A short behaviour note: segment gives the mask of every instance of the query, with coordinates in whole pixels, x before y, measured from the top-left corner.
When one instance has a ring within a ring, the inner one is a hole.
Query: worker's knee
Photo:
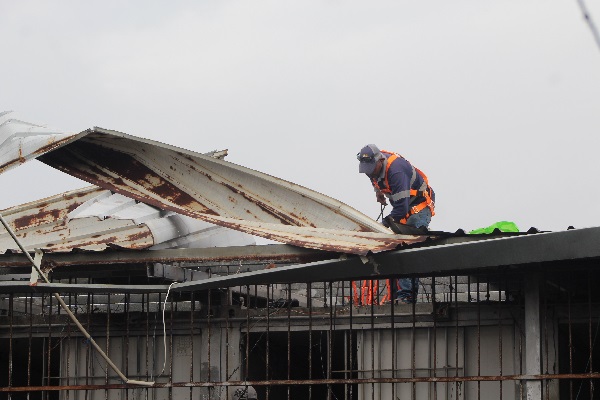
[[[430,208],[425,208],[417,213],[412,215],[407,219],[406,224],[407,225],[415,227],[415,228],[428,227],[432,217]]]

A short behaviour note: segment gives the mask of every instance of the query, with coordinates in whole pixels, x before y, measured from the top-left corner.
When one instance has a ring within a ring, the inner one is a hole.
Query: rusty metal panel
[[[208,247],[255,244],[254,238],[241,232],[234,231],[173,213],[168,213],[126,197],[97,187],[91,187],[76,191],[72,191],[3,211],[5,218],[27,249],[40,248],[47,252],[55,252],[68,251],[75,248],[87,250],[103,250],[110,246],[132,249],[185,247]],[[0,232],[0,252],[16,249],[16,245],[7,232]]]
[[[100,128],[89,129],[74,136],[66,134],[59,146],[42,146],[43,140],[47,139],[47,131],[36,125],[28,132],[19,121],[11,120],[0,127],[0,137],[13,138],[4,141],[0,147],[0,165],[12,165],[33,157],[64,172],[101,187],[164,210],[168,210],[207,222],[280,242],[311,248],[362,254],[392,249],[400,245],[424,241],[426,236],[406,236],[395,235],[372,219],[339,201],[301,186],[217,158],[210,156]],[[37,144],[23,152],[23,142]]]
[[[76,227],[67,223],[69,213],[86,202],[100,195],[104,192],[109,192],[94,186],[82,189],[71,191],[22,205],[2,210],[2,214],[17,235],[27,248],[31,249],[35,248],[56,249],[55,251],[69,249],[62,244],[76,239],[72,232]],[[17,249],[16,244],[3,228],[0,232],[0,252],[4,252],[10,249]],[[77,236],[81,238],[82,234]]]
[[[105,249],[108,244],[117,244],[122,247],[139,249],[148,247],[154,244],[150,230],[144,226],[136,226],[132,221],[113,219],[104,220],[97,217],[71,219],[70,214],[88,202],[96,202],[98,198],[107,198],[111,192],[93,186],[84,189],[71,191],[2,211],[3,215],[27,249],[41,248],[47,251],[66,251],[75,248],[90,250],[98,250]],[[16,245],[7,232],[1,231],[0,236],[0,252],[16,249]]]
[[[123,220],[111,218],[101,219],[97,217],[75,218],[70,218],[69,212],[76,210],[78,206],[85,204],[82,200],[93,201],[96,196],[105,196],[111,193],[95,187],[83,189],[81,193],[74,191],[58,195],[36,202],[6,210],[2,213],[28,251],[39,248],[47,252],[67,251],[75,248],[89,250],[102,250],[113,244],[123,248],[136,249],[148,248],[154,244],[151,231],[147,226],[134,224],[132,220]],[[3,230],[0,233],[0,252],[17,249],[16,245],[8,233]]]
[[[90,186],[85,188],[70,191],[53,196],[6,209],[0,211],[13,230],[18,231],[29,230],[56,224],[61,224],[66,220],[67,215],[89,200],[97,197],[103,193],[110,193],[96,186]]]
[[[162,209],[170,210],[215,224],[280,242],[311,248],[361,254],[393,249],[399,245],[424,241],[426,236],[392,235],[389,230],[370,218],[341,202],[301,186],[240,166],[197,153],[95,127],[79,140],[38,158],[43,162],[78,178]]]

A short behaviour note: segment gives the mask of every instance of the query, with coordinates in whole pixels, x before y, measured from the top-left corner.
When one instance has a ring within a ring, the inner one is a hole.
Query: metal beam
[[[179,291],[208,289],[241,285],[267,284],[292,282],[301,283],[320,281],[353,280],[364,278],[382,278],[388,276],[408,274],[429,274],[456,271],[466,272],[470,270],[508,266],[521,266],[529,264],[600,257],[600,227],[559,232],[546,233],[427,247],[416,248],[380,253],[366,257],[349,256],[301,265],[296,265],[209,279],[205,281],[188,282],[174,285],[172,290]]]
[[[540,313],[541,308],[540,303],[540,277],[538,273],[530,273],[525,278],[525,321],[528,321],[525,325],[525,340],[526,344],[525,365],[525,370],[528,375],[540,375],[542,371],[541,333],[542,331]],[[529,380],[525,382],[526,396],[527,399],[542,399],[542,380]]]
[[[42,262],[43,269],[70,266],[106,265],[159,263],[195,263],[204,266],[250,265],[271,264],[294,264],[325,260],[339,257],[344,253],[303,248],[291,245],[281,244],[255,245],[203,248],[166,249],[158,250],[116,250],[77,252],[63,252],[45,253]],[[462,233],[454,233],[435,232],[437,239],[419,243],[418,246],[435,246],[485,240],[492,240],[507,235],[515,238],[515,233],[502,233],[491,235],[469,235]],[[16,273],[8,267],[31,266],[28,260],[23,254],[0,254],[0,274]]]
[[[39,283],[34,286],[30,286],[29,282],[11,281],[13,282],[0,282],[0,293],[28,293],[32,292],[37,293],[162,293],[166,293],[168,289],[169,285],[118,285],[96,284],[73,284],[51,283]]]
[[[108,264],[139,264],[156,262],[165,263],[181,262],[186,263],[200,263],[210,265],[225,265],[233,263],[239,264],[280,263],[301,263],[332,258],[339,255],[339,253],[307,249],[289,245],[279,244],[275,245],[258,245],[187,249],[145,250],[137,251],[111,251],[78,253],[74,252],[45,254],[42,261],[42,269],[69,266],[84,266]],[[0,267],[6,267],[31,266],[28,260],[23,254],[6,254],[0,256]]]

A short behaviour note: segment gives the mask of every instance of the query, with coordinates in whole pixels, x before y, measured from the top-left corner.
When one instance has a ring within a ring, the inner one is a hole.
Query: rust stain
[[[66,251],[78,248],[99,247],[101,250],[110,245],[115,245],[122,248],[133,249],[145,249],[155,244],[150,230],[145,226],[134,227],[134,232],[126,234],[121,236],[113,234],[105,235],[95,235],[87,239],[80,240],[69,242],[69,241],[61,243],[51,243],[46,245],[46,250],[53,252]]]
[[[49,152],[54,149],[60,146],[66,142],[72,139],[75,135],[73,135],[66,138],[56,141],[54,136],[50,138],[49,143],[37,149],[31,153],[31,158],[35,158],[39,155]],[[1,165],[0,166],[0,174],[5,170],[10,168],[15,165],[22,164],[26,162],[29,155],[23,155],[22,148],[19,144],[18,154],[18,158],[7,162]]]
[[[282,224],[286,225],[303,226],[296,219],[292,218],[288,215],[278,210],[272,206],[258,200],[247,193],[231,185],[224,182],[219,183],[226,187],[233,192],[240,195],[250,202],[256,205],[262,210],[268,214],[278,219]]]
[[[109,262],[118,264],[129,263],[166,262],[194,262],[203,263],[216,262],[261,261],[272,264],[279,263],[305,263],[319,261],[339,257],[340,252],[319,252],[303,254],[275,254],[271,255],[259,254],[238,255],[226,256],[201,256],[197,257],[181,256],[174,256],[167,258],[154,256],[152,251],[146,251],[141,258],[139,253],[133,257],[124,252],[122,257],[116,258],[111,258]],[[103,256],[97,257],[93,254],[86,255],[84,260],[80,257],[66,257],[62,254],[54,253],[49,252],[42,261],[42,269],[51,269],[59,267],[82,264],[89,265],[106,264],[106,260]],[[10,262],[6,262],[0,259],[0,266],[18,266],[29,265],[29,261],[23,257],[23,260],[10,260]]]
[[[266,232],[258,228],[254,228],[239,224],[226,222],[205,216],[204,220],[223,226],[272,240],[301,247],[340,253],[350,253],[354,254],[365,255],[370,252],[379,252],[388,250],[392,250],[403,244],[410,244],[420,242],[425,240],[428,236],[416,236],[410,239],[400,239],[390,235],[390,239],[379,239],[368,238],[369,244],[363,243],[348,243],[342,236],[338,241],[334,238],[323,238],[307,233],[303,241],[302,235],[293,235],[288,233],[278,232]],[[354,238],[359,239],[361,238],[358,233]]]
[[[202,170],[197,169],[194,165],[190,165],[190,168],[196,172],[197,172],[207,178],[208,180],[213,181],[214,181],[213,177],[204,171]],[[189,161],[194,161],[190,159],[192,158],[188,158],[191,160]]]
[[[47,144],[46,145],[41,147],[32,153],[34,155],[41,155],[45,153],[49,152],[61,146],[65,143],[71,140],[72,140],[75,135],[71,135],[71,136],[58,140],[57,141],[55,137],[51,137]]]
[[[4,164],[0,165],[0,173],[1,173],[5,170],[10,168],[13,166],[24,162],[23,160],[17,159],[16,160],[12,160]]]
[[[44,162],[67,173],[106,189],[114,191],[148,204],[167,209],[174,209],[172,205],[166,207],[167,203],[157,200],[162,199],[173,203],[182,208],[213,215],[218,215],[215,211],[207,207],[182,190],[177,187],[131,156],[117,151],[80,140],[62,148],[61,150],[46,154],[39,159]],[[156,198],[149,197],[145,194],[136,192],[123,179],[131,180],[154,194]],[[105,172],[94,165],[106,165],[106,169],[119,176],[117,177],[107,177]],[[73,160],[86,160],[86,164],[79,162],[73,162]]]
[[[53,210],[45,210],[41,209],[36,214],[32,215],[31,214],[22,216],[14,220],[13,224],[16,230],[26,229],[26,228],[40,225],[53,222],[59,219],[66,214],[66,210],[51,209]]]
[[[140,227],[140,231],[136,233],[131,234],[127,236],[127,240],[132,242],[139,241],[152,237],[151,231],[146,227]]]

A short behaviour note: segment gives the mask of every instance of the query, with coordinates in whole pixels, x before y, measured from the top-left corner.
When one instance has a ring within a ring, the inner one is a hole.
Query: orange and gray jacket
[[[376,191],[380,191],[387,196],[393,209],[389,215],[396,221],[402,223],[406,223],[406,220],[410,215],[415,214],[427,207],[431,210],[432,216],[434,215],[435,195],[433,189],[429,186],[427,177],[421,171],[400,155],[384,150],[380,150],[385,159],[382,171],[379,176],[371,180]]]

